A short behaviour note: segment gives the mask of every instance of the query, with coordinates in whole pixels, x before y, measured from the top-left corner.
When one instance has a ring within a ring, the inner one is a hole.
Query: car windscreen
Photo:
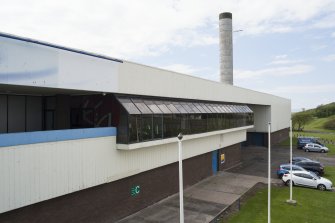
[[[311,174],[314,178],[318,179],[322,178],[321,177],[317,175],[313,172],[310,172],[310,176]]]

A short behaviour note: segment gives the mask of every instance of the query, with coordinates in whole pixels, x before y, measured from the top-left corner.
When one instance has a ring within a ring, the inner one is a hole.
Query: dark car
[[[305,161],[314,161],[310,159],[305,157],[293,157],[292,159],[292,163],[295,164],[296,162]]]
[[[303,161],[297,162],[294,164],[304,168],[305,169],[309,171],[315,172],[316,173],[320,175],[323,175],[324,173],[324,165],[319,162],[313,161],[309,161],[305,160]]]

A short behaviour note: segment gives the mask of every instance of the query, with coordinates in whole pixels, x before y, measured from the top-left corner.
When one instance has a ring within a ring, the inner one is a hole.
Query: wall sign
[[[225,162],[225,155],[223,152],[220,156],[220,160],[221,164],[224,164]]]
[[[140,193],[140,186],[138,185],[134,186],[131,188],[131,196],[135,197],[136,196]]]

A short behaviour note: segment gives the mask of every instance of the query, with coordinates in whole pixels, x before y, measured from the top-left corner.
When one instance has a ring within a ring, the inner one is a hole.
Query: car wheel
[[[305,152],[309,152],[309,149],[305,149]]]
[[[288,180],[285,182],[286,186],[290,186],[290,180]],[[292,186],[294,186],[294,181],[292,181]]]
[[[322,148],[321,153],[325,153],[325,149],[324,151]]]
[[[325,191],[326,190],[326,186],[322,184],[320,184],[317,186],[317,190],[318,189],[322,191]]]

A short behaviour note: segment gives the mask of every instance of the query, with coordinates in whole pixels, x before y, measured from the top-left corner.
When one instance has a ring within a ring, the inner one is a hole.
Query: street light
[[[293,200],[292,197],[292,192],[293,194],[292,188],[293,190],[292,185],[293,185],[292,174],[292,136],[293,138],[292,131],[292,120],[290,120],[290,199],[286,201],[287,203],[295,205],[296,204],[296,200]]]
[[[271,221],[271,122],[269,122],[268,125],[268,223],[272,222]]]
[[[184,223],[184,213],[183,196],[183,176],[182,159],[182,144],[183,134],[181,133],[179,133],[177,137],[178,138],[179,156],[179,188],[180,206],[180,223]]]

